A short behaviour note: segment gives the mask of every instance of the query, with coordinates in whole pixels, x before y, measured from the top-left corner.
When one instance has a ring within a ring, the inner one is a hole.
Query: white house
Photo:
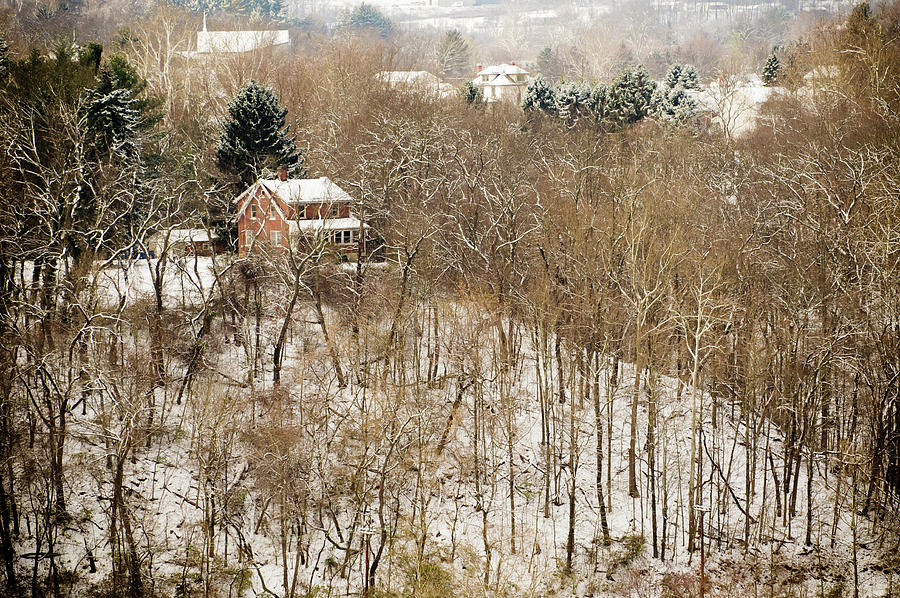
[[[473,83],[482,89],[485,102],[509,101],[520,104],[528,85],[532,79],[529,72],[513,63],[498,65],[483,68],[478,64],[476,76]]]
[[[197,33],[197,42],[195,54],[245,53],[264,48],[290,45],[289,30],[260,30],[238,31],[208,31],[206,24],[206,18],[204,14],[203,30]]]
[[[449,97],[456,93],[453,85],[442,81],[435,75],[427,71],[381,71],[375,76],[378,80],[389,85],[394,88],[404,88],[409,90],[442,98]]]
[[[160,231],[152,235],[148,240],[148,247],[154,256],[160,257],[168,240],[170,257],[179,257],[189,255],[209,256],[213,251],[220,252],[226,249],[220,242],[217,234],[207,229],[175,229],[167,231]]]

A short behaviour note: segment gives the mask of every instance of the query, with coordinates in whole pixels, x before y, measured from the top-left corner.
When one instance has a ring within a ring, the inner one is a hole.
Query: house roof
[[[487,82],[483,85],[494,86],[521,86],[524,82],[516,82],[512,80],[506,75],[499,75]]]
[[[427,71],[383,71],[376,74],[376,79],[393,87],[405,86],[411,89],[426,92],[432,92],[439,97],[449,97],[456,94],[456,90],[453,85],[442,81],[435,75]]]
[[[170,244],[179,243],[189,243],[206,242],[219,238],[215,232],[211,233],[206,229],[173,229],[169,235],[169,240]]]
[[[361,224],[360,220],[354,217],[349,217],[345,218],[331,218],[290,221],[291,232],[314,232],[344,230],[359,230]],[[366,224],[362,228],[369,228]]]
[[[247,52],[264,47],[290,44],[289,30],[258,30],[256,31],[198,31],[197,36],[197,53],[234,53]]]
[[[353,198],[334,183],[327,176],[313,179],[289,179],[285,181],[278,179],[262,179],[258,182],[268,191],[277,195],[285,202],[297,205],[301,204],[343,202],[353,202]]]
[[[528,76],[529,72],[516,65],[512,64],[502,63],[504,64],[488,66],[477,73],[477,75],[501,75],[524,74]]]
[[[420,71],[385,71],[379,72],[376,76],[379,80],[393,85],[401,83],[410,84],[418,84],[437,85],[441,82],[437,76],[427,71],[422,70]]]

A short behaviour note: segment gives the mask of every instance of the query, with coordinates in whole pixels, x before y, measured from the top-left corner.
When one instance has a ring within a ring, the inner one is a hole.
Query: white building
[[[203,30],[197,33],[197,39],[196,54],[243,53],[263,48],[290,45],[289,30],[219,31],[208,31],[206,24],[206,16],[204,15]]]
[[[519,67],[515,63],[503,64],[483,68],[479,64],[474,84],[483,90],[485,102],[509,101],[520,104],[528,85],[532,79],[529,72]]]
[[[382,71],[375,76],[378,80],[389,85],[394,88],[403,88],[420,93],[434,95],[441,98],[450,97],[455,93],[454,85],[443,82],[435,75],[427,71]]]

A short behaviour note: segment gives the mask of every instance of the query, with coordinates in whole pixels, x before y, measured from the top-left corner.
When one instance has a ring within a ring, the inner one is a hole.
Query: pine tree
[[[6,41],[0,36],[0,83],[4,80],[8,74],[9,70],[9,47]]]
[[[460,77],[470,70],[470,51],[468,43],[462,36],[458,30],[450,30],[442,36],[437,51],[437,58],[440,69],[440,75],[445,78],[449,78]]]
[[[302,159],[295,145],[295,139],[288,136],[288,130],[285,124],[287,109],[283,108],[274,92],[255,81],[249,81],[228,104],[229,117],[223,124],[223,132],[216,150],[216,162],[223,171],[237,176],[244,185],[249,185],[258,178],[264,167],[285,166],[292,176],[303,176]]]
[[[771,86],[776,83],[779,75],[780,67],[780,62],[774,51],[766,61],[762,73],[762,81],[765,86]]]
[[[696,102],[686,91],[680,82],[673,87],[663,86],[657,89],[653,98],[653,114],[661,120],[672,123],[685,123],[692,119],[695,113]]]
[[[138,131],[141,120],[141,112],[137,101],[130,90],[126,88],[117,88],[110,90],[94,89],[89,92],[86,113],[86,121],[93,138],[93,150],[98,156],[116,154],[127,157],[137,156],[138,149],[137,145]]]
[[[655,90],[651,101],[653,114],[661,120],[672,123],[684,123],[693,117],[697,102],[687,93],[687,89],[698,89],[699,85],[696,70],[693,66],[676,64],[671,67],[662,85]]]
[[[483,101],[483,90],[477,86],[470,80],[464,83],[460,91],[463,98],[469,105],[479,106]]]
[[[339,24],[341,28],[351,30],[368,30],[376,33],[383,38],[387,38],[393,31],[393,23],[382,12],[372,5],[366,3],[362,3],[355,8],[342,14],[340,20]]]
[[[628,67],[615,79],[609,89],[608,96],[608,107],[612,123],[618,126],[622,126],[636,122],[648,115],[652,106],[652,99],[655,88],[655,84],[643,66]]]
[[[601,83],[597,83],[591,87],[589,95],[586,101],[586,107],[598,123],[607,119],[609,115],[608,110],[608,87]]]
[[[573,124],[578,121],[583,114],[588,111],[588,108],[591,90],[584,83],[563,81],[555,87],[552,94],[555,105],[555,111],[558,117],[569,124]]]
[[[527,112],[533,111],[537,110],[549,114],[555,114],[556,106],[553,90],[544,79],[542,76],[538,76],[528,87],[524,96],[522,104],[522,108]]]
[[[669,70],[666,76],[664,83],[669,89],[673,89],[680,84],[685,89],[699,89],[699,78],[695,67],[691,65],[674,64]]]
[[[170,0],[173,4],[198,13],[211,13],[223,11],[236,14],[279,19],[283,17],[284,9],[284,0]]]
[[[549,47],[545,47],[539,54],[537,58],[537,68],[539,73],[549,81],[557,81],[563,75],[563,66],[558,54]]]

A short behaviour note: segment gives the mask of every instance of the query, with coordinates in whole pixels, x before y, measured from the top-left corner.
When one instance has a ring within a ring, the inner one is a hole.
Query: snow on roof
[[[439,97],[449,97],[455,95],[456,91],[455,87],[451,84],[443,82],[435,75],[427,71],[382,71],[376,75],[376,79],[395,87],[403,85],[416,90],[435,93]]]
[[[755,125],[761,107],[770,97],[785,94],[784,88],[763,86],[758,80],[754,80],[749,84],[736,84],[732,86],[720,87],[719,83],[714,81],[698,90],[686,90],[687,94],[697,102],[698,109],[713,113],[716,121],[723,126],[727,126],[731,135],[740,136],[752,130]]]
[[[823,81],[832,81],[836,79],[840,76],[840,69],[835,65],[829,65],[825,66],[819,66],[808,72],[803,77],[805,83],[817,83]]]
[[[528,76],[529,72],[517,66],[518,65],[504,63],[504,64],[490,66],[483,69],[476,74],[481,75],[503,75],[524,74]]]
[[[496,86],[514,86],[521,85],[521,82],[515,82],[506,75],[499,75],[485,84],[487,85]]]
[[[169,234],[169,244],[182,243],[191,243],[206,242],[219,238],[214,231],[210,236],[210,231],[203,229],[173,229]],[[162,230],[159,234],[164,238],[166,232]]]
[[[427,71],[383,71],[375,75],[379,80],[393,85],[401,83],[410,84],[416,84],[439,85],[440,81],[437,76]]]
[[[285,202],[296,204],[346,202],[354,201],[352,197],[335,184],[327,176],[313,179],[289,179],[285,181],[278,179],[263,179],[259,181],[267,190],[277,195]]]
[[[304,220],[291,221],[290,224],[292,231],[307,232],[332,231],[339,230],[358,230],[361,224],[360,220],[354,217],[348,217],[346,218],[331,218]],[[366,224],[362,228],[369,228]]]
[[[197,33],[197,53],[235,53],[251,51],[263,47],[290,44],[289,30],[259,30],[257,31],[201,31]]]

